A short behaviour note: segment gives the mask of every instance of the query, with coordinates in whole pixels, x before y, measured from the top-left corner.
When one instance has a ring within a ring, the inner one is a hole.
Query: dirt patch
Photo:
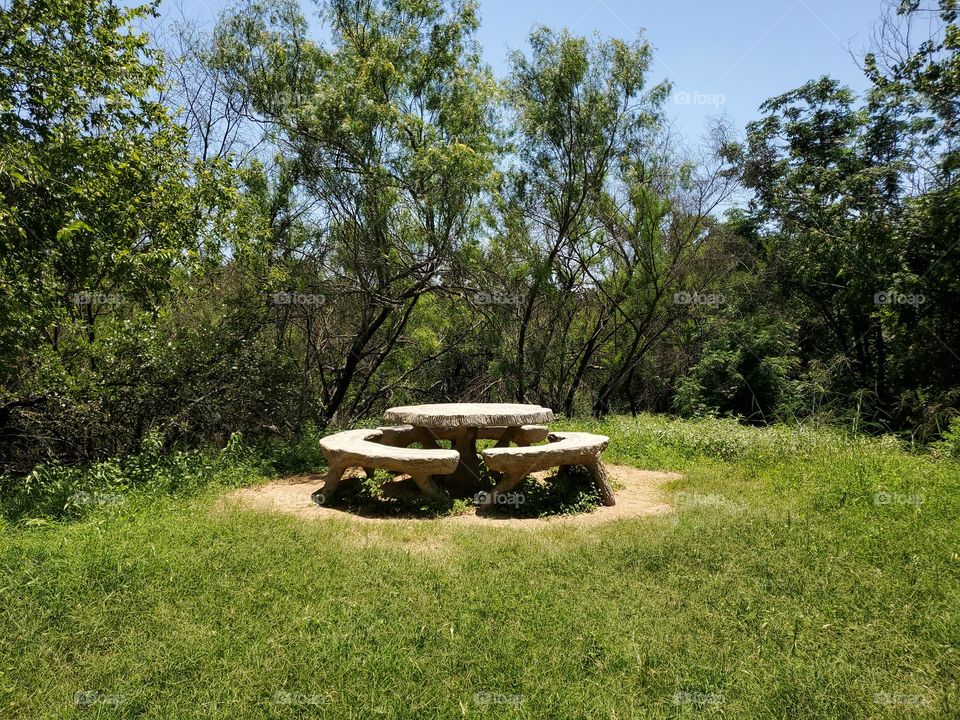
[[[532,528],[561,525],[585,526],[623,519],[667,514],[674,510],[674,506],[666,502],[662,486],[681,477],[674,473],[640,470],[629,466],[607,465],[608,475],[618,488],[615,493],[616,505],[611,507],[599,507],[592,512],[574,515],[543,518],[516,518],[483,516],[472,513],[434,519],[389,518],[368,516],[336,508],[319,506],[310,499],[311,493],[323,484],[323,475],[299,475],[256,487],[239,489],[230,493],[226,499],[251,509],[286,513],[311,520],[341,519],[362,523],[391,523],[414,524],[437,523],[455,525],[484,525],[493,527]]]

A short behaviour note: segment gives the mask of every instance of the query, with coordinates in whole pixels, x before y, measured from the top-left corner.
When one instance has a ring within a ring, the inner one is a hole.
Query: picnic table
[[[450,478],[451,484],[468,487],[480,482],[480,458],[476,445],[477,437],[496,437],[498,447],[506,447],[520,434],[524,425],[548,422],[554,420],[553,411],[549,408],[528,404],[490,403],[442,403],[389,408],[384,414],[384,420],[392,424],[410,424],[421,439],[421,444],[426,448],[435,449],[440,447],[437,440],[448,439],[459,453],[459,464]],[[496,433],[483,432],[496,429]]]
[[[551,409],[535,405],[491,403],[444,403],[389,408],[383,418],[393,425],[372,429],[345,430],[325,437],[318,442],[328,462],[324,486],[311,495],[319,505],[327,504],[334,496],[344,472],[351,467],[362,467],[371,479],[378,468],[409,475],[425,495],[438,496],[445,491],[455,497],[477,496],[480,510],[500,502],[532,472],[558,467],[557,477],[565,476],[574,464],[587,469],[604,505],[616,503],[600,455],[610,442],[608,437],[584,432],[550,432],[542,423],[555,419]],[[495,486],[487,492],[488,484],[481,475],[481,461],[492,471]],[[497,445],[478,454],[476,443],[477,439],[494,439]],[[450,440],[452,447],[447,449],[440,446],[440,440]],[[534,445],[544,440],[549,442],[545,445]]]

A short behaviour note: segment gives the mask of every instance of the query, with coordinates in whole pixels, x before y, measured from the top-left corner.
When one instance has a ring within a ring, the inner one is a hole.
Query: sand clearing
[[[299,475],[256,487],[244,488],[231,492],[226,498],[250,509],[287,513],[310,520],[340,519],[364,523],[433,523],[465,525],[481,525],[517,528],[533,528],[565,524],[578,525],[591,525],[622,519],[667,514],[675,508],[667,502],[663,488],[665,484],[681,477],[674,473],[640,470],[629,466],[607,465],[608,474],[616,486],[616,505],[612,507],[599,507],[592,512],[575,515],[543,518],[515,518],[482,516],[472,513],[456,516],[428,519],[383,517],[359,514],[353,511],[317,505],[310,500],[311,493],[323,484],[323,475]],[[538,473],[537,476],[545,476],[549,473]]]

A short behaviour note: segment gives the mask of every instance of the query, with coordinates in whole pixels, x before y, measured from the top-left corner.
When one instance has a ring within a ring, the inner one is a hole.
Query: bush
[[[943,434],[942,439],[932,444],[932,449],[935,455],[939,457],[960,458],[960,416],[956,416],[951,419],[948,429]]]
[[[234,487],[249,484],[272,474],[273,464],[242,444],[242,438],[237,432],[222,451],[177,451],[164,455],[159,454],[159,441],[156,435],[148,435],[140,453],[123,458],[116,458],[86,466],[66,466],[56,463],[39,465],[26,475],[0,474],[0,505],[4,519],[18,521],[28,518],[75,519],[95,510],[120,507],[134,495],[144,496],[173,493],[183,495],[195,494],[211,486]]]

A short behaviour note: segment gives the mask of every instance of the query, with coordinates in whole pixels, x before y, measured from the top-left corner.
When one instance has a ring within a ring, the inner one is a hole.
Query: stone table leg
[[[511,426],[506,428],[504,432],[498,440],[495,446],[498,448],[509,447],[510,443],[513,442],[518,433],[520,432],[521,428],[520,426]]]
[[[444,489],[454,494],[468,494],[475,492],[474,487],[479,487],[479,457],[476,451],[477,428],[464,428],[456,431],[452,439],[452,448],[460,452],[460,460],[456,470],[450,475],[414,476],[413,479],[425,495],[441,495]],[[419,443],[424,449],[440,449],[437,432],[429,427],[415,426],[409,440]]]
[[[456,495],[467,496],[473,495],[482,488],[480,464],[480,458],[477,452],[476,444],[478,429],[474,427],[457,428],[452,437],[452,446],[460,455],[458,467],[451,475],[436,477],[444,486]]]
[[[452,441],[453,448],[460,453],[460,460],[457,473],[465,477],[469,477],[478,483],[480,479],[480,458],[477,451],[476,444],[478,428],[460,428]]]

